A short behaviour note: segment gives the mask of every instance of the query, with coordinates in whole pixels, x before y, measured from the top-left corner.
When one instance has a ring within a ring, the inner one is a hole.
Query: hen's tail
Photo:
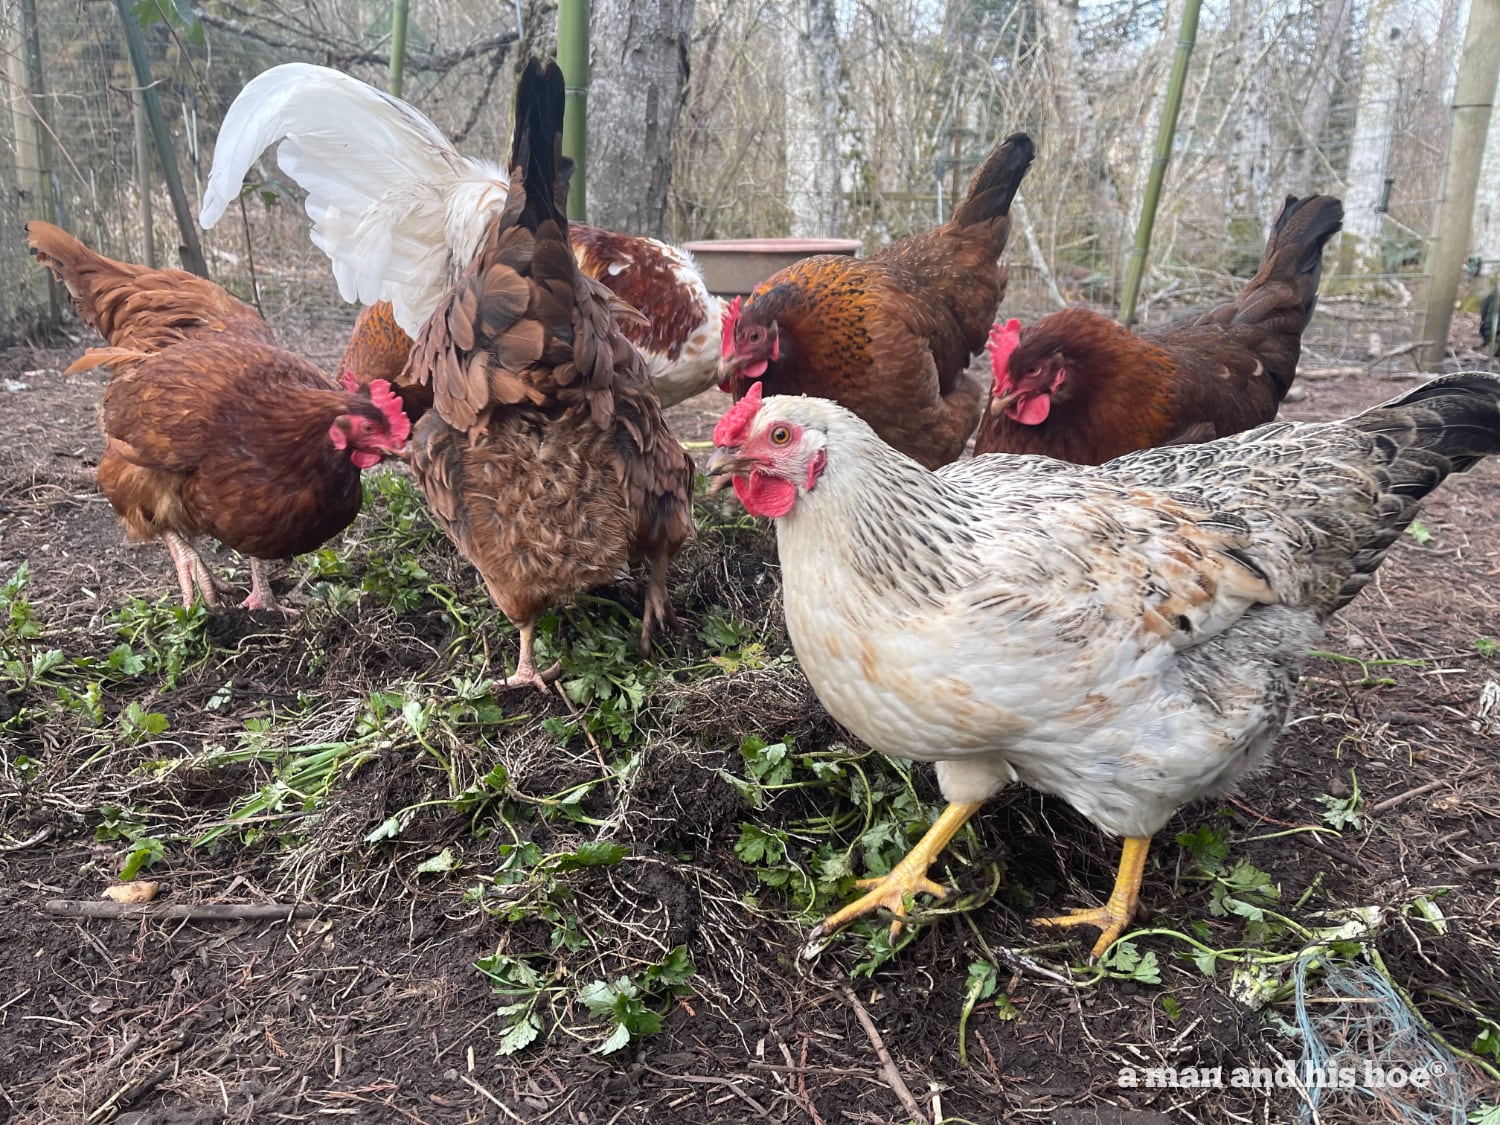
[[[1007,137],[976,172],[970,181],[966,198],[953,212],[952,226],[965,227],[981,224],[989,225],[997,245],[997,257],[1009,236],[1009,211],[1015,195],[1034,158],[1035,146],[1028,134],[1018,132]]]
[[[1230,331],[1253,352],[1274,384],[1276,403],[1280,402],[1293,382],[1300,357],[1300,341],[1316,307],[1324,246],[1342,227],[1343,207],[1341,201],[1331,196],[1288,197],[1273,226],[1260,268],[1230,308]]]
[[[562,72],[555,62],[531,58],[522,74],[516,94],[515,121],[511,159],[512,174],[522,178],[525,199],[521,223],[533,231],[550,219],[566,234],[566,193],[572,162],[561,155],[561,140],[565,107],[565,84]]]
[[[1359,549],[1354,557],[1354,575],[1341,591],[1337,605],[1343,605],[1363,587],[1399,535],[1416,516],[1419,502],[1453,473],[1466,471],[1486,457],[1500,453],[1500,376],[1469,371],[1441,377],[1348,420],[1345,425],[1375,438],[1371,470],[1378,497],[1372,520],[1364,529],[1354,528]]]
[[[339,71],[309,64],[289,63],[270,68],[247,83],[231,105],[220,128],[200,216],[203,227],[213,227],[240,193],[243,178],[264,149],[275,146],[279,168],[307,193],[305,208],[313,225],[312,240],[329,256],[343,299],[371,304],[389,298],[401,327],[413,335],[476,250],[491,215],[499,210],[506,198],[506,178],[497,166],[464,158],[430,120],[411,105]]]
[[[30,221],[25,228],[28,246],[33,257],[49,269],[61,284],[65,286],[81,318],[113,343],[118,307],[135,289],[136,279],[149,271],[144,267],[115,261],[99,254],[59,227],[43,221]]]

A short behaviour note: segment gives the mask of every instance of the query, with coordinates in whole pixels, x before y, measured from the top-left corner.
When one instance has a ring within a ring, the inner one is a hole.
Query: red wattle
[[[737,476],[733,478],[734,491],[746,510],[752,514],[775,519],[785,515],[791,510],[796,498],[796,487],[792,482],[763,474],[758,470],[753,470],[749,477]]]
[[[1035,395],[1024,395],[1016,400],[1006,411],[1007,416],[1023,425],[1038,425],[1045,421],[1050,413],[1051,396],[1047,394],[1037,394]]]
[[[372,451],[356,450],[350,453],[350,461],[357,468],[362,470],[371,468],[381,462],[382,456],[378,453]]]

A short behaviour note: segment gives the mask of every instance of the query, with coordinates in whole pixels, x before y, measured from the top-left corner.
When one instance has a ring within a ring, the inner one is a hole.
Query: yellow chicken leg
[[[1096,961],[1121,934],[1126,926],[1133,920],[1151,837],[1127,837],[1124,841],[1115,885],[1105,906],[1077,911],[1066,915],[1035,919],[1036,924],[1059,927],[1085,925],[1098,927],[1102,932],[1091,952],[1091,957]]]
[[[906,897],[921,892],[941,897],[946,895],[946,889],[927,877],[927,870],[957,832],[984,802],[950,803],[921,839],[897,865],[884,876],[858,881],[857,886],[870,888],[867,893],[827,918],[809,934],[809,941],[813,941],[859,917],[885,907],[897,916],[890,926],[892,942],[899,934],[907,912]]]

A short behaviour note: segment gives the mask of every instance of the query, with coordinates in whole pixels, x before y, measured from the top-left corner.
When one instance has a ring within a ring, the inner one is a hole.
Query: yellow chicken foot
[[[1091,952],[1091,959],[1096,960],[1102,956],[1133,920],[1139,897],[1139,892],[1151,837],[1128,837],[1124,840],[1117,877],[1111,895],[1104,906],[1077,911],[1066,915],[1035,919],[1035,924],[1059,927],[1090,925],[1100,929],[1101,933]]]
[[[550,682],[559,675],[561,667],[560,660],[544,672],[537,672],[534,656],[534,641],[535,621],[530,621],[519,626],[521,652],[516,671],[505,679],[494,684],[495,689],[508,689],[529,686],[546,693]]]
[[[893,943],[899,935],[907,911],[906,898],[922,891],[943,898],[947,889],[927,877],[927,870],[957,832],[984,802],[949,803],[940,816],[907,855],[887,875],[858,881],[857,886],[871,888],[866,894],[827,918],[810,932],[808,941],[813,941],[859,917],[884,907],[897,916],[891,925],[890,934]]]

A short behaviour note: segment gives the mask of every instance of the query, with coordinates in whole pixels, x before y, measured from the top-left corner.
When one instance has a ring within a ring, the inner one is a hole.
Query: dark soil
[[[0,1117],[28,1123],[354,1120],[400,1122],[893,1122],[910,1120],[909,1098],[928,1120],[1107,1122],[1289,1122],[1301,1105],[1295,1090],[1121,1088],[1122,1067],[1272,1066],[1299,1055],[1284,1002],[1268,1017],[1230,997],[1230,962],[1204,975],[1169,937],[1138,940],[1162,961],[1161,985],[1069,975],[1084,950],[1028,927],[1027,918],[1102,899],[1112,879],[1118,848],[1061,802],[1011,791],[977,818],[970,867],[954,861],[936,876],[983,897],[989,865],[1005,870],[1001,892],[966,914],[942,916],[868,978],[854,977],[859,943],[835,941],[814,961],[800,956],[810,920],[792,916],[734,855],[745,804],[722,774],[740,770],[739,739],[756,731],[814,746],[840,737],[794,669],[740,673],[673,695],[664,734],[648,743],[628,794],[590,793],[583,812],[612,823],[632,854],[618,866],[579,873],[570,906],[605,943],[649,960],[681,942],[697,969],[693,992],[671,1004],[662,1031],[608,1057],[563,1031],[513,1057],[497,1055],[496,998],[473,966],[483,956],[546,948],[546,928],[478,911],[463,895],[473,873],[495,870],[501,835],[473,834],[470,813],[443,807],[418,818],[387,852],[361,842],[388,815],[434,795],[432,770],[386,750],[347,775],[295,851],[246,843],[174,848],[147,874],[168,884],[163,902],[305,903],[309,916],[267,920],[91,920],[43,912],[49,900],[94,900],[120,867],[119,843],[95,840],[103,806],[149,800],[195,831],[268,781],[264,765],[154,775],[149,763],[168,752],[60,739],[56,722],[0,734],[0,932]],[[1500,1012],[1500,655],[1480,653],[1479,638],[1500,638],[1500,463],[1449,481],[1425,509],[1426,543],[1403,537],[1373,585],[1341,616],[1324,647],[1379,666],[1314,659],[1278,764],[1226,806],[1185,809],[1158,838],[1144,884],[1145,925],[1194,932],[1218,948],[1238,944],[1239,920],[1216,917],[1177,835],[1209,821],[1228,824],[1233,857],[1249,859],[1280,887],[1279,909],[1301,919],[1343,905],[1384,910],[1373,940],[1391,976],[1437,1033],[1462,1049]],[[50,647],[99,652],[104,621],[128,599],[176,596],[164,551],[127,548],[94,481],[100,375],[63,376],[78,343],[0,356],[0,374],[27,386],[1,395],[12,437],[0,447],[0,581],[29,561],[31,599]],[[301,697],[355,697],[448,660],[449,630],[431,606],[400,613],[361,602],[329,625],[227,609],[210,630],[215,656],[145,702],[169,715],[181,758],[243,726],[239,699],[295,710]],[[689,617],[729,598],[775,653],[785,647],[768,536],[746,531],[740,553],[684,561],[673,594]],[[501,745],[515,790],[550,794],[597,777],[593,754],[505,745],[505,729],[479,737],[454,770],[478,778]],[[1338,418],[1400,392],[1410,380],[1371,372],[1325,378],[1307,371],[1289,418]],[[969,965],[996,962],[1009,1010],[978,1002],[967,1024],[967,1067],[957,1055]],[[1322,794],[1348,795],[1353,772],[1364,800],[1365,826],[1335,835],[1286,830],[1323,823]],[[723,403],[715,392],[675,413],[684,438],[703,438]],[[447,846],[469,878],[418,876],[415,863]],[[1447,920],[1441,932],[1401,909],[1424,892]],[[541,816],[511,828],[547,849],[559,827]],[[1500,1094],[1479,1069],[1467,1067],[1468,1095],[1494,1104]],[[0,721],[38,699],[0,689]],[[433,555],[457,589],[474,578],[452,557]],[[778,813],[788,824],[820,811],[791,802]],[[570,718],[556,701],[531,705],[537,717]],[[243,586],[244,566],[228,554],[219,560]],[[1395,1120],[1372,1103],[1358,1120]],[[638,590],[609,592],[638,610]]]

